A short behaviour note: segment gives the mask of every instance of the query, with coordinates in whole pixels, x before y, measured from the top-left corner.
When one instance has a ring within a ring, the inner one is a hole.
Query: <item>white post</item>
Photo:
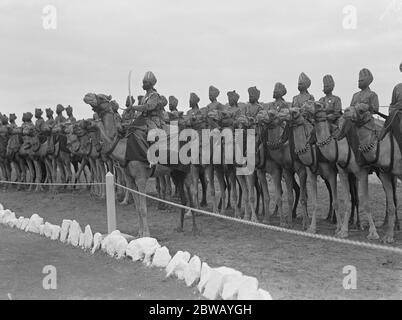
[[[114,175],[110,172],[109,171],[106,175],[106,197],[107,213],[107,217],[108,233],[109,235],[112,231],[116,230],[116,215],[115,198],[114,177]]]

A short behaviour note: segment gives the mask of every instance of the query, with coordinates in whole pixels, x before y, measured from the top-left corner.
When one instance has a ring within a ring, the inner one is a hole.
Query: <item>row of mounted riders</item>
[[[256,115],[239,115],[228,122],[220,112],[207,113],[200,119],[200,115],[185,116],[181,113],[172,114],[171,120],[178,120],[180,129],[200,123],[220,128],[227,126],[234,128],[256,128],[256,169],[251,175],[237,175],[233,165],[191,165],[192,182],[196,193],[196,205],[200,206],[198,199],[198,180],[202,182],[203,195],[201,205],[206,205],[206,189],[211,193],[213,211],[226,214],[226,208],[233,207],[235,216],[256,221],[263,219],[267,224],[275,213],[279,213],[281,226],[292,227],[299,200],[301,205],[303,228],[313,233],[317,230],[317,179],[320,175],[327,185],[330,203],[329,215],[336,224],[336,236],[347,237],[350,222],[354,215],[359,225],[359,213],[367,214],[369,225],[369,239],[379,239],[370,206],[368,191],[368,175],[375,172],[381,180],[386,197],[385,234],[382,240],[389,243],[394,242],[394,229],[399,227],[396,196],[397,179],[402,178],[402,156],[398,132],[401,126],[399,113],[395,112],[385,131],[375,121],[367,105],[362,104],[346,109],[336,129],[328,120],[325,106],[318,102],[308,101],[300,108],[262,110]],[[88,182],[103,182],[107,170],[115,172],[120,183],[130,186],[127,171],[113,162],[113,154],[105,153],[98,121],[90,119],[69,123],[58,123],[52,126],[45,123],[39,132],[31,121],[25,121],[21,127],[3,122],[0,128],[0,154],[1,168],[5,179],[11,180],[11,166],[15,168],[17,182],[56,182],[59,171],[63,182],[76,182],[83,173]],[[171,182],[168,174],[158,177],[160,197],[165,198]],[[269,209],[271,200],[266,173],[270,175],[274,185],[273,203],[275,208],[272,214]],[[288,207],[286,213],[282,206],[282,178],[286,186]],[[311,223],[307,208],[307,182],[310,182],[309,196],[311,200]],[[90,188],[97,195],[104,196],[104,187],[95,185]],[[221,190],[219,200],[215,193],[214,179],[215,175]],[[337,179],[338,174],[344,192],[338,194]],[[129,203],[131,194],[125,191],[123,203]],[[126,131],[120,122],[120,134],[124,137]],[[71,172],[71,163],[74,167],[76,174]],[[87,178],[86,165],[91,173]],[[41,190],[41,185],[36,185],[36,191]],[[299,186],[294,176],[298,176]],[[257,216],[262,210],[262,217]]]

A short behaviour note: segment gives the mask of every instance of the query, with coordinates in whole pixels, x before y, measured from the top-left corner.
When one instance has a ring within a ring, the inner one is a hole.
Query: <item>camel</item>
[[[300,108],[290,108],[290,119],[291,135],[289,136],[290,140],[294,146],[295,154],[299,162],[306,166],[307,173],[311,188],[312,202],[312,217],[311,224],[307,231],[311,233],[316,233],[317,223],[317,182],[318,176],[320,176],[329,183],[330,187],[332,206],[335,211],[337,219],[337,224],[336,233],[341,229],[341,217],[338,208],[337,181],[337,169],[335,164],[326,161],[322,159],[317,151],[317,146],[310,141],[314,138],[313,125],[302,116]]]
[[[383,128],[377,125],[369,109],[368,105],[364,104],[359,104],[347,110],[351,113],[351,120],[355,123],[359,140],[359,149],[365,162],[376,168],[380,169],[383,175],[387,177],[387,181],[391,181],[392,190],[385,190],[386,193],[392,192],[394,194],[396,187],[395,178],[402,180],[402,151],[395,135],[388,130],[384,131],[382,138],[378,135]],[[386,217],[386,235],[383,241],[388,242],[393,242],[393,232],[395,225],[399,227],[398,215],[396,213],[396,203],[391,200],[391,208],[387,208]],[[393,113],[390,117],[394,117],[394,121],[399,121],[398,129],[402,128],[402,122],[400,118],[396,118],[397,114]],[[383,185],[386,188],[389,184]],[[386,206],[390,206],[389,201]],[[393,126],[391,122],[389,126]]]
[[[352,173],[356,176],[358,183],[358,189],[360,206],[361,212],[367,214],[369,223],[369,233],[367,237],[370,240],[380,239],[378,235],[369,206],[368,183],[369,167],[363,167],[357,163],[356,157],[346,137],[346,136],[352,128],[350,113],[347,108],[341,120],[341,133],[335,138],[330,129],[330,125],[328,121],[325,106],[316,101],[313,105],[306,105],[304,111],[314,117],[314,124],[317,140],[317,145],[323,157],[329,161],[337,164],[338,171],[341,183],[344,190],[345,200],[341,201],[345,210],[341,228],[336,235],[342,238],[348,237],[348,231],[350,214],[352,205],[349,190],[351,190],[348,177],[348,173]],[[395,211],[393,203],[392,182],[389,175],[379,172],[379,177],[383,185],[386,197],[386,200],[389,205],[388,212]],[[387,235],[382,240],[389,243],[393,241],[393,232],[387,231]]]
[[[295,202],[293,193],[294,185],[294,174],[298,175],[300,183],[300,201],[302,206],[303,222],[302,220],[303,229],[307,229],[308,222],[307,203],[307,172],[305,166],[298,161],[293,159],[290,149],[289,140],[289,129],[284,130],[285,121],[289,119],[289,114],[284,110],[280,113],[274,110],[266,111],[264,130],[261,134],[267,150],[267,159],[277,165],[274,167],[265,169],[273,171],[272,177],[274,181],[275,189],[275,201],[280,217],[280,225],[283,227],[292,227],[293,221],[293,210]],[[288,203],[288,213],[285,218],[282,208],[282,196],[281,177],[284,177],[287,189]],[[282,174],[279,174],[278,166],[282,169]]]
[[[27,182],[26,176],[27,166],[25,159],[20,155],[19,151],[21,147],[22,143],[22,129],[17,127],[10,127],[10,133],[11,135],[8,141],[7,147],[6,156],[10,161],[14,168],[16,175],[16,182]],[[17,190],[22,190],[22,184],[17,184]]]
[[[127,147],[128,137],[119,137],[118,132],[118,127],[110,103],[111,97],[104,95],[98,95],[91,93],[87,93],[84,98],[84,102],[90,105],[95,113],[99,116],[99,121],[97,121],[97,125],[102,142],[102,153],[109,156],[114,160],[119,162],[121,166],[125,168],[125,172],[130,179],[131,185],[133,189],[141,193],[146,194],[147,181],[153,176],[165,175],[170,172],[172,178],[180,189],[181,201],[184,205],[189,202],[191,208],[194,202],[191,192],[191,175],[187,172],[165,166],[158,164],[151,166],[148,163],[139,161],[127,161],[125,158]],[[134,202],[139,218],[139,229],[138,236],[143,237],[150,236],[150,232],[147,217],[147,212],[146,197],[135,193],[134,196]],[[176,231],[183,231],[184,217],[185,212],[182,208],[179,225]],[[192,212],[192,221],[193,233],[197,234],[197,229],[194,212]]]

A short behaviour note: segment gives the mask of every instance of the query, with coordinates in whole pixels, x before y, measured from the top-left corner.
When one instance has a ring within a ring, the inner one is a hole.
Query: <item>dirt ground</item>
[[[261,287],[269,291],[274,299],[402,299],[402,255],[329,242],[271,231],[205,216],[197,216],[197,222],[202,234],[194,237],[191,232],[191,219],[185,219],[185,233],[174,232],[179,218],[179,210],[175,207],[160,212],[155,201],[148,200],[148,211],[151,234],[174,253],[178,250],[186,250],[196,255],[213,267],[224,266],[233,267],[248,275],[257,277]],[[164,280],[163,272],[155,271],[128,261],[116,261],[99,252],[93,256],[76,249],[30,234],[0,227],[0,299],[10,293],[17,298],[78,298],[101,299],[105,298],[128,299],[199,299],[194,289],[189,289],[175,280]],[[93,199],[85,189],[77,191],[62,191],[56,194],[8,190],[0,193],[0,203],[26,218],[36,212],[52,224],[61,224],[62,219],[76,219],[83,227],[89,223],[93,231],[105,233],[107,229],[105,200]],[[136,234],[138,220],[133,205],[124,207],[117,205],[117,217],[118,229],[129,234]],[[50,292],[43,292],[41,268],[47,264],[59,265],[60,289]],[[382,222],[385,210],[384,197],[381,185],[370,184],[371,205],[377,222]],[[357,288],[348,290],[343,289],[343,268],[349,264],[357,269]],[[320,183],[318,203],[322,216],[327,212],[327,193],[324,185]],[[319,233],[332,235],[335,227],[320,218],[318,225]],[[366,241],[367,231],[352,230],[349,239]],[[395,246],[402,247],[402,234],[399,230],[395,237]],[[154,182],[150,181],[150,194],[154,193]],[[296,221],[296,228],[300,228],[300,221]],[[402,196],[399,188],[399,201]],[[384,233],[379,229],[380,236]]]

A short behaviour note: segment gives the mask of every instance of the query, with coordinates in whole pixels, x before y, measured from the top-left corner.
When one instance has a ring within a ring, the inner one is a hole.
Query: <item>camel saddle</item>
[[[401,128],[402,114],[402,110],[396,109],[389,115],[385,122],[379,137],[379,141],[383,140],[384,138],[388,133],[392,135],[396,140],[398,144],[400,152],[402,153],[402,133]]]
[[[145,122],[141,125],[137,120],[136,126],[132,126],[128,128],[127,136],[127,144],[125,158],[126,161],[138,161],[143,162],[149,164],[147,153],[148,149],[154,143],[147,140],[147,135],[148,131],[143,128],[147,126]],[[186,166],[179,163],[175,164],[170,164],[170,152],[169,148],[170,144],[168,140],[167,160],[168,164],[161,164],[162,166],[166,166],[173,169],[185,172],[188,172],[190,166]],[[177,155],[177,159],[179,158]]]

